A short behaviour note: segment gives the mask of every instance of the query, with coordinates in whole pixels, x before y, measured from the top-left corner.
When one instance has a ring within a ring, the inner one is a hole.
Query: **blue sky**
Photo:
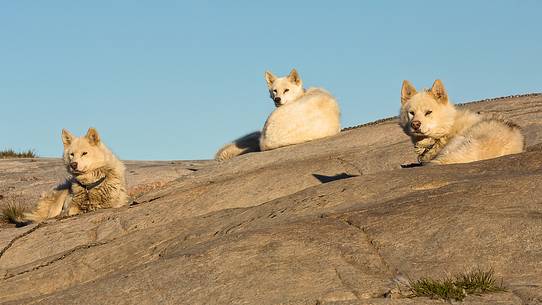
[[[418,87],[430,87],[435,78],[442,78],[452,99],[457,102],[515,94],[542,91],[542,1],[181,1],[52,1],[0,1],[0,148],[34,149],[42,156],[60,156],[62,152],[60,130],[66,128],[77,134],[83,134],[89,126],[97,127],[104,140],[121,158],[153,160],[210,158],[221,145],[248,132],[260,129],[273,108],[263,76],[267,68],[278,75],[287,74],[293,66],[298,69],[306,87],[321,86],[329,90],[339,99],[344,127],[394,115],[398,112],[401,81],[408,78]]]

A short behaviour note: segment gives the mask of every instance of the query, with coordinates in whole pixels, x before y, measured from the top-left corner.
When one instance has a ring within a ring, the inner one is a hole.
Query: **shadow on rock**
[[[346,179],[359,176],[360,175],[351,175],[346,173],[342,173],[333,176],[329,176],[317,174],[313,174],[314,177],[319,180],[323,184],[339,180]]]

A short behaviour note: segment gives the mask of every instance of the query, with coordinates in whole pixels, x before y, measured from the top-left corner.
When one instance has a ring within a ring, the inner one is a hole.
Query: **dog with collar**
[[[128,205],[128,197],[126,192],[125,175],[125,168],[122,162],[103,144],[97,131],[93,128],[89,128],[87,134],[83,137],[76,137],[67,130],[62,129],[62,139],[64,147],[63,158],[69,177],[65,182],[59,185],[53,190],[43,195],[39,201],[35,210],[24,214],[24,219],[14,222],[40,222],[48,218],[73,215],[105,208],[118,208]]]
[[[408,81],[404,80],[401,92],[400,124],[406,134],[410,136],[420,164],[445,164],[466,163],[500,157],[505,155],[516,154],[524,151],[525,141],[524,137],[519,126],[499,116],[491,115],[481,115],[465,109],[457,109],[450,101],[446,90],[442,82],[437,79],[431,89],[419,91]]]

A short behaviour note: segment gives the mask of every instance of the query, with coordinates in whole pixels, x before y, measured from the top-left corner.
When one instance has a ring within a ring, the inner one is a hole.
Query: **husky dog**
[[[402,87],[401,96],[400,124],[406,134],[410,136],[413,143],[420,163],[448,164],[457,163],[465,163],[494,158],[510,154],[521,153],[524,149],[524,138],[519,127],[513,123],[496,116],[485,116],[474,113],[468,110],[457,110],[449,100],[448,95],[441,80],[436,80],[431,89],[418,92],[410,82],[405,80]]]
[[[25,213],[23,219],[10,219],[16,223],[38,222],[58,216],[72,215],[104,208],[117,208],[127,205],[128,199],[125,187],[125,168],[122,162],[101,142],[99,134],[94,128],[90,128],[84,137],[76,137],[66,130],[62,129],[62,139],[64,146],[64,152],[63,157],[66,168],[70,176],[66,181],[59,185],[53,190],[43,195],[37,204],[35,210],[29,213]]]
[[[262,132],[255,132],[241,138],[221,148],[216,154],[215,159],[220,160],[229,159],[241,154],[249,152],[269,150],[285,146],[297,144],[334,135],[340,133],[340,110],[337,102],[331,94],[323,89],[315,88],[304,89],[302,81],[297,71],[293,68],[287,77],[277,77],[267,70],[265,76],[271,98],[274,102],[276,108],[270,115],[265,123]]]
[[[340,131],[340,112],[338,104],[334,97],[324,89],[316,88],[303,89],[302,81],[297,71],[293,69],[288,76],[284,77],[278,78],[270,72],[266,72],[265,76],[269,89],[271,97],[277,107],[268,118],[263,128],[260,140],[260,149],[263,151],[323,138],[338,134]]]

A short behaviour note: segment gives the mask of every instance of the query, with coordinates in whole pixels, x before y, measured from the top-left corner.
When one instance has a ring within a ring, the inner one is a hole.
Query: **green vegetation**
[[[479,269],[470,272],[459,274],[451,278],[446,278],[442,280],[436,280],[429,278],[424,278],[410,282],[411,297],[421,297],[419,296],[429,297],[434,299],[455,300],[460,301],[470,294],[479,295],[484,293],[504,291],[502,284],[498,285],[494,276],[493,270],[484,271]]]
[[[29,150],[21,152],[17,152],[11,149],[6,149],[8,150],[4,150],[0,151],[0,159],[13,158],[36,158],[37,156],[33,150]]]

